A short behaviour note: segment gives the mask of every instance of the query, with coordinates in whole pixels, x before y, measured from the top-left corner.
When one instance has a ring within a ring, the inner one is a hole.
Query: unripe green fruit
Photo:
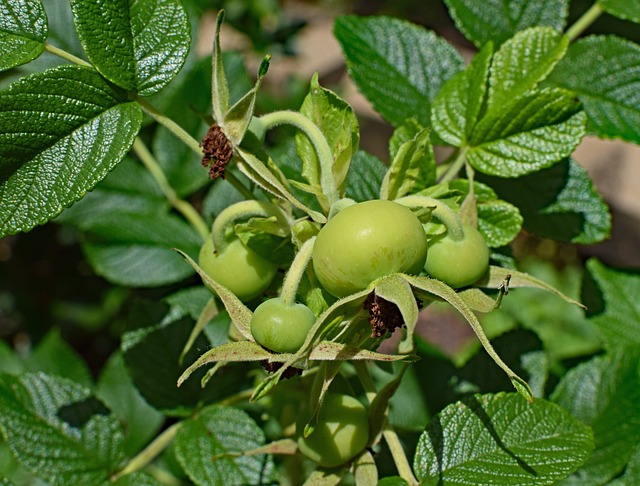
[[[473,284],[488,270],[490,252],[484,239],[477,229],[469,225],[463,224],[463,237],[457,241],[451,238],[449,232],[430,240],[429,249],[424,268],[427,274],[445,283],[454,288],[458,288]]]
[[[252,334],[257,343],[270,350],[279,353],[295,353],[302,345],[315,321],[315,314],[305,305],[296,303],[292,304],[286,304],[279,297],[262,302],[254,311],[250,324]]]
[[[313,252],[313,267],[317,277],[323,287],[334,296],[341,297],[363,290],[375,279],[395,273],[417,274],[421,272],[427,255],[427,240],[422,224],[410,209],[394,202],[385,200],[372,200],[353,205],[342,210],[332,217],[320,231],[315,242]]]

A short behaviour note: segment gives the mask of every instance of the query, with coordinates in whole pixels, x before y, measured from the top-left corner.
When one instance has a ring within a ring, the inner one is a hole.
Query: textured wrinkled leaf
[[[349,172],[347,176],[345,196],[359,202],[378,198],[380,187],[387,168],[377,157],[359,149],[351,162]]]
[[[605,484],[620,473],[633,454],[634,448],[640,441],[640,414],[637,407],[640,402],[640,375],[638,371],[640,363],[640,354],[637,348],[627,348],[617,352],[597,357],[570,370],[555,390],[551,398],[556,402],[593,429],[595,441],[595,449],[582,468],[561,484],[586,486]]]
[[[28,62],[38,57],[43,51],[48,34],[47,17],[44,7],[40,0],[13,0],[9,2],[3,2],[0,6],[0,72]]]
[[[525,30],[518,33],[508,41],[504,43],[494,55],[490,72],[487,105],[487,112],[497,111],[502,112],[505,106],[509,106],[522,95],[532,89],[550,73],[553,68],[564,55],[567,49],[569,40],[552,29],[539,27]]]
[[[87,484],[103,484],[119,466],[124,457],[122,446],[123,436],[119,423],[103,404],[90,394],[90,390],[67,379],[36,373],[13,377],[5,374],[0,377],[0,425],[4,436],[15,457],[23,466],[44,478],[52,485]]]
[[[342,46],[349,72],[359,89],[385,119],[395,126],[402,124],[406,118],[414,118],[424,126],[430,126],[430,114],[432,101],[444,83],[448,79],[463,67],[462,59],[452,46],[443,39],[419,26],[397,19],[380,16],[365,17],[341,16],[335,21],[334,34]]]
[[[489,41],[501,44],[518,32],[530,27],[543,26],[550,27],[557,31],[561,31],[565,25],[568,13],[569,0],[539,0],[533,1],[509,0],[445,0],[449,13],[453,18],[458,29],[479,48]]]
[[[103,76],[124,89],[135,91],[144,96],[151,95],[159,91],[174,77],[184,64],[190,45],[190,28],[187,13],[179,0],[140,0],[133,2],[126,0],[115,0],[108,2],[91,2],[83,0],[71,0],[71,6],[73,11],[76,30],[89,60]]]
[[[542,237],[579,244],[592,244],[605,240],[611,233],[611,216],[608,208],[602,197],[594,187],[587,171],[571,159],[567,159],[549,168],[514,179],[507,180],[496,177],[482,177],[498,194],[502,198],[518,207],[524,219],[524,228]]]
[[[618,138],[635,143],[640,143],[640,46],[628,40],[613,36],[591,36],[574,42],[569,49],[566,56],[558,65],[549,78],[550,83],[574,91],[580,99],[588,116],[588,130],[603,138]]]
[[[495,395],[475,395],[448,406],[435,417],[420,438],[414,460],[414,469],[422,484],[442,484],[461,485],[474,484],[497,485],[528,485],[551,484],[565,477],[578,468],[587,458],[593,446],[593,437],[589,428],[576,419],[572,418],[567,411],[550,402],[541,399],[529,404],[520,395],[500,393]]]
[[[238,453],[247,452],[263,445],[265,441],[264,433],[246,412],[234,408],[213,406],[204,409],[194,418],[184,421],[175,439],[174,449],[176,457],[186,473],[198,485],[232,484],[255,485],[270,484],[274,477],[274,467],[271,456],[263,454],[255,455],[238,455]]]
[[[585,135],[586,116],[580,109],[580,104],[569,91],[556,89],[545,89],[538,91],[532,91],[522,96],[499,112],[495,111],[485,116],[476,126],[470,137],[471,146],[467,153],[470,164],[480,172],[501,177],[516,177],[549,167],[571,154]]]
[[[125,93],[113,87],[94,71],[86,68],[67,65],[25,77],[0,93],[0,236],[28,230],[59,214],[66,207],[81,198],[109,173],[128,151],[140,127],[142,119],[141,110],[136,103],[129,102]]]
[[[598,304],[599,310],[594,310],[595,314],[590,316],[590,321],[595,325],[603,339],[606,348],[613,350],[620,348],[640,346],[640,274],[606,267],[603,263],[595,259],[590,259],[587,263],[587,270],[594,281],[601,295],[602,302]]]
[[[481,111],[487,87],[487,82],[493,49],[491,42],[485,46],[473,59],[468,67],[463,71],[455,75],[446,82],[434,100],[432,118],[433,127],[442,140],[452,145],[459,147],[464,145],[468,136],[472,133]]]
[[[640,2],[637,0],[598,0],[597,2],[602,9],[606,12],[617,17],[635,22],[640,24]]]

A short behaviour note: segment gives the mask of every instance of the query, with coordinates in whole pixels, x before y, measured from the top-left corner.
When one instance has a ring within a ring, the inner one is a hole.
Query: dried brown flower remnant
[[[365,300],[364,306],[369,312],[369,321],[372,329],[371,338],[383,337],[387,332],[393,332],[397,327],[401,327],[404,323],[401,313],[396,305],[376,295],[374,291]]]
[[[203,150],[202,165],[209,169],[209,177],[214,180],[220,177],[224,178],[225,174],[226,168],[232,156],[232,145],[219,125],[213,124],[209,129],[202,141],[201,146]]]
[[[273,373],[277,371],[282,367],[283,363],[275,362],[270,362],[267,360],[263,360],[259,362],[263,368],[269,373]],[[288,367],[283,373],[282,378],[287,379],[291,378],[298,375],[302,375],[302,369],[297,368],[293,367]]]

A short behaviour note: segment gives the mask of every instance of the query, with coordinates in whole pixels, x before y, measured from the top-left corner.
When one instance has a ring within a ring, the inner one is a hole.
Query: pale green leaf
[[[9,2],[3,2],[0,6],[0,72],[28,62],[38,57],[43,51],[48,34],[47,16],[41,0],[13,0]]]
[[[593,437],[589,428],[576,419],[572,418],[566,410],[550,402],[540,399],[528,404],[520,395],[500,393],[495,395],[475,395],[448,406],[435,417],[420,438],[414,461],[414,468],[417,476],[424,485],[448,484],[457,485],[481,484],[486,485],[511,485],[515,486],[553,484],[577,469],[588,458],[593,445]]]

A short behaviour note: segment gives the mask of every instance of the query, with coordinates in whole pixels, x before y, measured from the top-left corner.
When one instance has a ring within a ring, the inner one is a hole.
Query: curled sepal
[[[212,107],[214,117],[217,123],[221,123],[229,108],[229,93],[228,86],[224,70],[221,50],[219,36],[221,26],[224,19],[224,10],[220,10],[217,17],[216,31],[214,41],[212,60]]]
[[[223,303],[233,323],[240,332],[244,338],[250,341],[254,341],[253,337],[250,330],[250,324],[252,313],[238,298],[235,294],[225,287],[215,281],[190,257],[179,249],[175,249],[196,271],[200,276],[207,287],[211,289],[216,293]]]
[[[307,207],[294,197],[282,183],[269,169],[263,162],[254,155],[236,146],[236,152],[238,156],[237,166],[247,177],[268,192],[280,198],[288,201],[295,207],[301,210],[310,216],[314,221],[324,224],[327,220],[324,215]]]
[[[535,288],[544,290],[557,296],[570,303],[581,307],[586,308],[583,304],[566,295],[547,283],[528,274],[511,269],[494,266],[490,266],[489,270],[475,285],[481,287],[504,290],[505,295],[510,288]]]
[[[298,451],[297,442],[292,439],[280,439],[247,451],[229,451],[214,455],[211,459],[213,461],[226,457],[235,457],[259,455],[266,454],[289,455],[295,455]]]
[[[518,392],[529,402],[533,402],[534,398],[533,392],[527,383],[508,367],[496,352],[486,335],[479,321],[471,309],[459,295],[449,286],[438,280],[425,277],[407,275],[403,277],[413,286],[423,291],[433,294],[447,302],[459,312],[472,328],[485,350],[494,361],[507,375]]]
[[[378,484],[378,471],[373,456],[370,451],[365,449],[354,461],[353,466],[353,471],[356,484]]]
[[[313,471],[302,485],[304,486],[337,486],[343,482],[343,472],[344,466],[340,470],[332,469],[325,470],[320,468]]]
[[[403,354],[401,355],[395,355],[380,353],[366,349],[362,349],[351,345],[330,341],[321,341],[318,345],[314,347],[309,355],[309,359],[313,361],[332,360],[367,360],[389,362],[396,361],[413,362],[419,359],[416,355]]]
[[[182,364],[186,355],[189,351],[200,333],[206,326],[219,312],[217,306],[215,299],[211,298],[204,307],[182,351],[179,358],[179,363]]]
[[[486,294],[481,290],[477,288],[471,288],[458,292],[458,294],[463,301],[475,312],[488,313],[500,307],[502,298],[507,292],[506,284],[499,289],[499,293],[495,300]]]

